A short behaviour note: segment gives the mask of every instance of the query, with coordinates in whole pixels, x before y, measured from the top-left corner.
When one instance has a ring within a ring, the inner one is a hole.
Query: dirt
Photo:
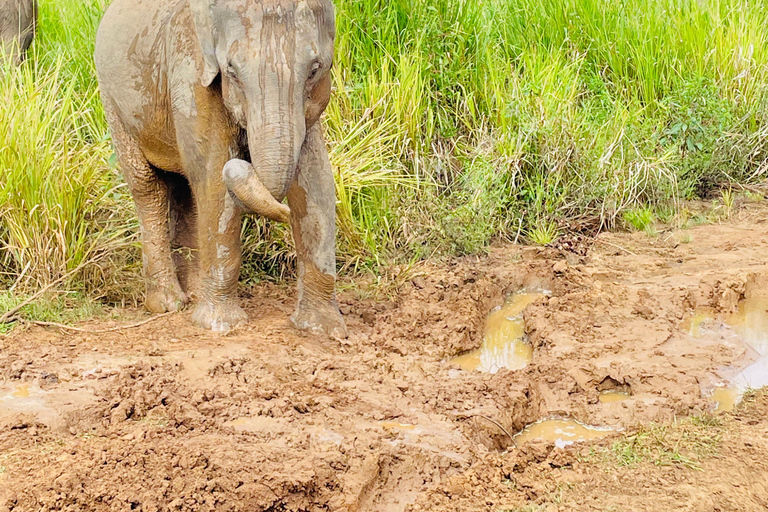
[[[657,234],[603,234],[565,249],[503,245],[486,255],[425,264],[393,274],[390,297],[374,297],[363,283],[350,283],[339,297],[351,338],[337,341],[301,334],[287,321],[295,301],[290,288],[264,284],[248,290],[242,299],[251,319],[247,326],[221,336],[191,327],[187,313],[168,316],[137,328],[105,333],[67,333],[41,327],[21,328],[0,339],[0,511],[79,510],[108,511],[372,511],[689,510],[693,511],[768,510],[768,395],[751,393],[734,411],[714,416],[713,392],[760,359],[738,334],[694,337],[690,319],[705,307],[717,319],[737,314],[745,298],[767,295],[768,207],[748,204],[726,222]],[[515,292],[536,289],[550,292],[524,308],[525,338],[532,348],[531,363],[520,369],[501,368],[495,373],[464,370],[451,359],[481,346],[487,315]],[[525,443],[514,437],[527,426],[545,419],[570,419],[602,429],[599,438],[571,444],[538,439]],[[638,439],[660,439],[643,433],[653,423],[672,435],[688,436],[659,452],[666,458],[612,459],[623,445],[638,450]],[[119,311],[120,319],[92,321],[80,327],[102,330],[143,316],[140,312]],[[679,423],[685,417],[705,418],[703,427]],[[710,438],[707,450],[695,448]]]

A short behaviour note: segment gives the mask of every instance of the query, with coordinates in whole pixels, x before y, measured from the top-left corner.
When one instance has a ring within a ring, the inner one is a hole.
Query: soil
[[[691,337],[690,319],[698,307],[723,316],[735,313],[744,297],[767,295],[768,207],[752,203],[741,208],[726,222],[658,233],[605,234],[548,249],[510,245],[495,247],[486,255],[423,264],[391,274],[389,295],[375,295],[362,283],[348,283],[339,299],[351,336],[342,342],[296,332],[288,321],[295,299],[292,288],[265,284],[252,288],[241,298],[251,319],[246,326],[222,336],[192,328],[187,314],[171,315],[139,327],[106,333],[68,333],[41,327],[20,328],[0,339],[0,511],[407,511],[526,511],[611,510],[768,511],[768,394],[751,394],[732,412],[714,416],[713,389],[736,370],[754,363],[755,355],[735,337]],[[530,365],[518,370],[502,369],[493,374],[462,370],[451,358],[480,346],[486,315],[509,295],[520,290],[548,290],[524,310],[525,331],[534,351]],[[561,447],[546,439],[519,444],[513,434],[544,418],[564,418],[615,430],[605,437]],[[143,313],[118,311],[115,318],[80,325],[93,330],[116,326]],[[614,391],[621,399],[600,399]]]

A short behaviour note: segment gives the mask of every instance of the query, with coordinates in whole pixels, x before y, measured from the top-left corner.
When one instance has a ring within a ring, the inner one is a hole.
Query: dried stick
[[[502,425],[497,421],[489,417],[483,415],[477,414],[467,414],[459,416],[465,418],[477,417],[484,419],[492,423],[502,431],[505,435],[509,437],[514,446],[516,444],[514,438],[503,425]]]
[[[112,332],[139,327],[164,317],[174,314],[174,312],[166,312],[132,324],[118,326],[106,329],[90,329],[71,326],[55,322],[39,321],[27,320],[16,317],[20,321],[34,325],[56,327],[62,329],[91,334]]]
[[[596,241],[604,244],[609,245],[615,248],[623,251],[629,254],[634,256],[638,256],[637,254],[625,248],[615,244],[603,240],[597,239]]]

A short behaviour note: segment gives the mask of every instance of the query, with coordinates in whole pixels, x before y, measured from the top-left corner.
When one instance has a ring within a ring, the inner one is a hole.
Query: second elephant
[[[134,199],[141,227],[147,308],[156,312],[178,310],[193,296],[198,300],[191,319],[199,326],[225,331],[247,318],[235,299],[241,256],[240,235],[242,213],[253,212],[278,220],[290,220],[298,257],[298,305],[291,319],[298,328],[344,337],[347,331],[335,300],[335,186],[319,119],[329,100],[335,31],[334,8],[329,0],[114,0],[107,10],[97,33],[95,59],[102,99],[120,165]],[[289,209],[281,202],[287,196]]]
[[[26,53],[34,38],[37,19],[37,0],[0,0],[0,46],[4,52],[8,54],[15,63],[19,63],[24,60]]]

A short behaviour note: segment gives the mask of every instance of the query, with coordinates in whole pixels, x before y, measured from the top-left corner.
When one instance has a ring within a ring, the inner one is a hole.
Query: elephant
[[[25,59],[26,53],[34,38],[38,12],[37,0],[0,0],[0,45],[15,63],[19,64]]]
[[[120,167],[135,204],[140,226],[145,284],[145,307],[153,312],[178,311],[191,300],[197,301],[190,319],[199,327],[226,332],[248,318],[236,299],[241,258],[241,215],[255,213],[279,222],[290,222],[297,256],[298,303],[291,319],[296,328],[345,339],[347,330],[336,301],[335,206],[335,183],[320,119],[330,99],[335,27],[334,6],[330,0],[114,0],[107,8],[97,31],[94,57],[102,102]]]

